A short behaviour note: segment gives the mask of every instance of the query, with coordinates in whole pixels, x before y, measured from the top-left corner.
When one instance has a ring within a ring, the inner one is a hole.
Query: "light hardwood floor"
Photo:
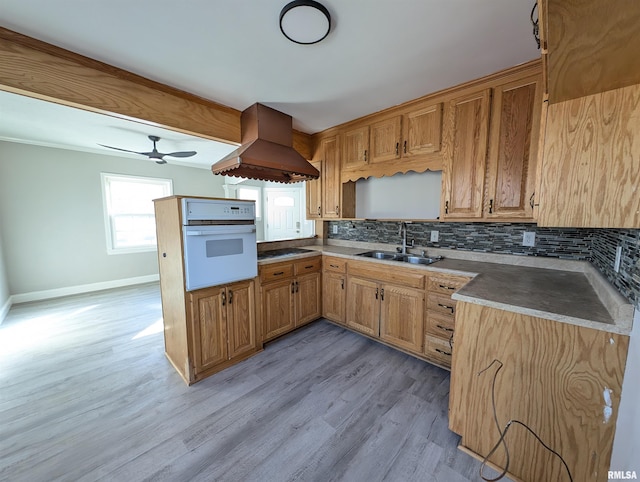
[[[263,353],[188,388],[164,357],[159,290],[157,283],[14,306],[0,329],[0,480],[23,481],[163,480],[350,481],[404,480],[449,482],[478,480],[478,462],[456,449],[459,438],[447,429],[449,373],[321,320],[269,344]]]

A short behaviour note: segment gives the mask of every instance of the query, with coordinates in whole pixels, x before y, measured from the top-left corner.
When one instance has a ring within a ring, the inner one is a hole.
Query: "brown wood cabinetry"
[[[380,120],[371,124],[370,129],[371,133],[370,146],[371,155],[370,156],[370,163],[373,164],[387,162],[401,158],[401,152],[400,148],[402,132],[402,117],[398,115],[387,119]]]
[[[332,135],[314,141],[315,151],[312,163],[321,173],[320,179],[315,181],[307,182],[306,186],[307,204],[307,219],[322,219],[353,218],[355,214],[355,182],[341,183],[340,136]]]
[[[532,428],[543,441],[564,458],[574,481],[597,482],[607,480],[629,340],[627,336],[463,302],[459,302],[457,306],[449,405],[449,428],[462,436],[461,446],[481,457],[487,456],[499,438],[493,415],[495,401],[495,413],[502,424],[511,419],[518,420]],[[505,438],[510,454],[509,474],[516,480],[538,481],[569,480],[565,469],[559,459],[549,454],[532,435],[522,427],[514,424]],[[505,452],[501,447],[488,460],[504,468]],[[495,377],[495,399],[491,395]]]
[[[261,315],[264,337],[265,341],[279,336],[320,317],[322,309],[321,256],[316,256],[295,261],[270,264],[259,267],[259,276],[261,283]]]
[[[345,130],[342,136],[343,140],[343,144],[342,169],[355,169],[364,166],[368,161],[369,137],[369,125],[357,128]]]
[[[424,354],[430,361],[446,368],[450,368],[453,354],[453,338],[455,327],[455,319],[456,301],[451,299],[451,295],[468,282],[471,278],[442,274],[429,276],[427,283],[427,304],[426,319],[424,335],[425,339],[424,346]]]
[[[538,215],[538,223],[542,226],[562,226],[608,228],[640,228],[640,140],[640,84],[550,105],[548,109],[545,141],[542,161]]]
[[[311,164],[320,172],[320,176],[318,179],[310,181],[306,181],[306,215],[307,219],[318,219],[322,218],[322,198],[323,194],[322,187],[323,186],[322,179],[323,176],[322,161],[312,161]]]
[[[486,195],[484,214],[485,218],[520,218],[533,219],[533,213],[538,155],[538,142],[542,102],[541,78],[538,74],[519,80],[500,85],[493,89],[489,150],[487,161]]]
[[[194,358],[193,371],[196,379],[215,372],[216,367],[228,361],[256,350],[254,281],[244,281],[225,286],[221,286],[194,291],[189,293],[190,306],[190,314],[193,336],[193,348]]]
[[[441,217],[445,219],[466,218],[481,218],[483,209],[483,191],[488,140],[490,104],[491,92],[489,88],[453,99],[449,105],[449,116],[447,128],[449,135],[448,147],[444,156],[443,177],[442,210]]]
[[[391,345],[413,353],[422,353],[425,296],[424,287],[424,275],[413,271],[400,269],[386,270],[372,263],[349,262],[347,272],[347,300],[346,323],[348,327],[372,337],[377,338]]]
[[[401,148],[402,157],[411,157],[434,153],[440,151],[441,147],[443,109],[442,102],[415,108],[403,114],[403,140]]]
[[[322,316],[330,320],[339,323],[344,324],[346,315],[346,260],[334,257],[324,257],[323,262],[323,271]]]

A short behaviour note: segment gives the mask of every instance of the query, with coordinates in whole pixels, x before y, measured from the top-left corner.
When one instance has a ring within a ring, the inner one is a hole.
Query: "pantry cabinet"
[[[193,374],[196,379],[202,378],[207,375],[226,362],[256,351],[257,343],[255,316],[254,283],[253,280],[198,290],[189,293],[189,309],[192,333],[193,359]]]
[[[322,309],[321,256],[316,256],[295,261],[269,264],[259,267],[261,315],[264,337],[264,341],[269,340],[293,330],[320,317]]]

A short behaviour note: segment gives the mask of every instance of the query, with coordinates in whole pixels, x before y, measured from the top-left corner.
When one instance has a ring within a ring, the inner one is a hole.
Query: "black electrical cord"
[[[497,412],[495,400],[495,388],[498,372],[502,369],[503,364],[500,360],[494,359],[487,367],[479,372],[478,376],[492,367],[495,363],[500,364],[494,374],[492,382],[492,405],[494,420],[497,428],[500,434],[499,440],[488,454],[483,460],[479,470],[479,475],[484,481],[491,482],[495,482],[501,479],[507,474],[510,464],[510,454],[505,439],[507,433],[512,424],[519,424],[529,431],[540,443],[543,447],[560,459],[564,466],[568,474],[570,482],[573,482],[572,475],[566,462],[560,454],[545,444],[539,436],[527,425],[520,421],[512,419],[508,421],[503,430],[500,430],[500,425],[497,416]],[[494,479],[484,477],[484,469],[489,459],[502,443],[506,456],[506,462],[503,471]]]

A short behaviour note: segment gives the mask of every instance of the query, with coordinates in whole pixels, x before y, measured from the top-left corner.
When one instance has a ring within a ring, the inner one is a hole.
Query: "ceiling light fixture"
[[[321,3],[311,0],[296,0],[287,4],[282,10],[280,14],[280,28],[282,32],[287,38],[293,42],[304,45],[308,45],[317,43],[321,41],[329,34],[331,27],[331,18],[327,9]]]

